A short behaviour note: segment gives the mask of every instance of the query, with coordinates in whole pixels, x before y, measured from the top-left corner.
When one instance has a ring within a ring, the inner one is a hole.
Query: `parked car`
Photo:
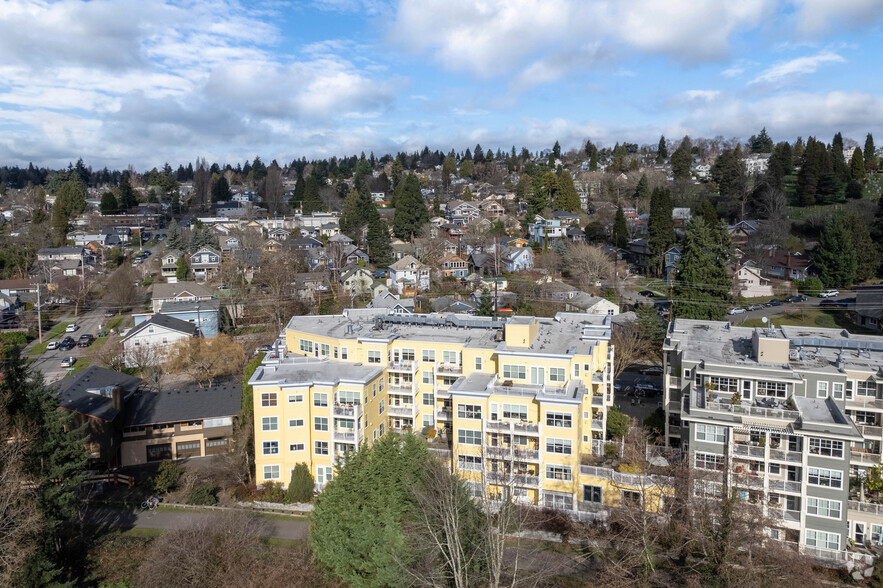
[[[62,350],[68,350],[73,349],[76,343],[72,337],[66,336],[59,345],[58,348]]]
[[[80,336],[80,337],[77,343],[77,347],[89,347],[94,341],[94,336],[90,334],[84,334]]]
[[[663,375],[663,368],[660,366],[651,366],[640,370],[640,373],[644,375]]]
[[[764,307],[762,304],[753,303],[748,305],[744,308],[748,311],[751,311],[760,310]]]
[[[839,296],[839,291],[835,289],[830,289],[824,291],[819,294],[819,298],[829,298]]]
[[[807,300],[808,298],[804,295],[794,295],[787,298],[786,297],[786,302],[793,303],[803,302]]]
[[[70,357],[66,357],[62,360],[60,364],[62,368],[68,368],[73,367],[76,362],[76,358],[71,356]]]
[[[46,347],[46,350],[53,350],[58,349],[60,345],[60,341],[49,341]]]
[[[765,306],[770,307],[780,306],[784,305],[784,301],[780,299],[773,299],[769,301],[768,301]]]
[[[647,297],[653,298],[655,295],[655,293],[649,290],[644,290],[639,292],[640,295]]]
[[[115,312],[112,310],[106,310],[104,313],[104,317],[107,318],[111,318],[115,316]]]
[[[75,323],[69,323],[65,329],[65,332],[70,333],[76,332],[79,328],[79,326]]]
[[[261,352],[270,352],[273,350],[273,346],[268,344],[264,344],[259,347],[258,351]]]
[[[822,300],[819,304],[820,307],[847,308],[848,304],[844,301],[840,300]]]
[[[732,315],[741,314],[747,312],[745,308],[739,307],[733,307],[729,309],[728,308],[727,314]]]

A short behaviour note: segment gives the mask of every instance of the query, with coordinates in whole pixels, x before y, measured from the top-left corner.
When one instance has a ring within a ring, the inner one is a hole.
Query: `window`
[[[339,348],[336,346],[334,346],[333,349],[333,357],[334,359],[338,359],[339,357]]]
[[[526,367],[522,365],[517,365],[503,364],[503,377],[506,379],[526,379]]]
[[[843,454],[844,443],[840,441],[816,438],[810,438],[809,443],[809,450],[811,454],[827,457],[842,458]]]
[[[812,485],[835,488],[842,488],[843,478],[843,474],[841,471],[812,467],[808,467],[808,483]]]
[[[566,381],[566,372],[565,368],[553,368],[555,367],[549,369],[549,382],[555,382],[562,383]]]
[[[642,505],[642,496],[641,492],[626,490],[621,490],[621,501],[623,505],[638,506]]]
[[[545,368],[532,366],[530,368],[530,385],[538,385],[540,386],[545,385]]]
[[[315,441],[314,446],[314,451],[316,455],[329,455],[329,442],[325,441]]]
[[[580,376],[580,365],[578,364],[574,364],[573,367],[573,377],[575,378],[579,378]]]
[[[834,550],[839,550],[840,546],[840,534],[829,533],[807,529],[806,532],[806,545]]]
[[[445,363],[455,364],[459,364],[459,355],[457,351],[442,351],[442,361]]]
[[[844,383],[840,382],[833,382],[832,387],[833,399],[844,399]]]
[[[312,341],[305,340],[301,338],[299,342],[299,347],[300,351],[308,353],[313,353],[313,345]]]
[[[572,471],[570,466],[557,465],[553,464],[546,464],[546,479],[554,480],[571,481],[572,479]]]
[[[263,469],[264,475],[264,480],[275,480],[280,479],[280,465],[265,465]]]
[[[852,399],[855,387],[855,381],[847,380],[845,388],[845,393],[846,399]]]
[[[385,411],[385,399],[381,399],[379,403],[379,414],[382,415]],[[382,436],[382,431],[381,434]]]
[[[820,498],[808,497],[806,501],[807,507],[807,514],[823,517],[839,519],[841,515],[841,502],[839,501],[829,500]]]
[[[718,443],[724,443],[727,435],[725,427],[711,425],[695,424],[695,437],[697,441],[706,441]]]
[[[572,441],[568,439],[552,438],[547,438],[546,443],[546,452],[567,455],[572,455]]]
[[[374,350],[369,350],[367,353],[367,360],[369,364],[377,364],[381,363],[381,355],[380,351]]]
[[[347,360],[348,358],[348,352],[347,348],[343,347],[341,349],[341,359],[343,360]]]
[[[290,394],[292,395],[288,395],[288,402],[291,403],[302,403],[304,399],[304,395],[302,394]]]
[[[435,406],[435,399],[434,394],[430,393],[422,393],[422,406]]]
[[[701,469],[718,471],[722,471],[724,468],[724,455],[700,452],[695,452],[695,467]]]
[[[458,454],[458,470],[480,471],[482,468],[482,458],[479,456]]]
[[[471,419],[481,419],[482,408],[480,405],[462,404],[458,404],[458,418]]]
[[[303,427],[304,425],[304,419],[300,418],[302,419],[289,419],[289,427],[292,428]]]
[[[477,355],[474,359],[475,370],[478,371],[482,370],[482,357]]]
[[[872,524],[870,537],[872,545],[879,545],[883,544],[883,525]]]
[[[317,466],[317,474],[316,479],[318,484],[324,484],[332,481],[333,477],[333,467],[329,466]]]
[[[279,453],[279,441],[264,441],[262,444],[262,455],[275,455]]]
[[[313,405],[316,407],[328,407],[328,394],[324,393],[314,392],[313,397]]]
[[[290,452],[301,452],[305,450],[305,444],[303,443],[292,443],[289,447]]]
[[[867,411],[855,411],[853,415],[853,419],[857,424],[874,426],[876,423],[876,413],[871,412]]]
[[[262,431],[274,431],[278,430],[278,417],[274,416],[270,417],[262,417]]]
[[[422,350],[422,361],[424,362],[435,363],[435,350],[427,349]]]
[[[864,381],[856,381],[856,396],[865,396],[872,397],[876,396],[876,391],[877,387],[875,382],[871,380]]]
[[[572,428],[572,415],[566,413],[548,412],[546,414],[546,424],[547,426],[563,428]]]
[[[458,429],[458,443],[472,445],[481,445],[482,439],[482,435],[480,430]]]
[[[768,472],[771,474],[775,475],[779,475],[781,471],[781,465],[777,464],[770,463],[768,466]]]
[[[320,347],[320,355],[326,357],[330,355],[330,346],[327,344],[320,344],[319,349]]]
[[[502,404],[502,417],[508,419],[514,419],[527,420],[527,405],[507,404]]]
[[[431,414],[427,415],[423,414],[425,415],[422,415],[423,426],[426,427],[434,427],[435,422],[434,419],[434,415]]]
[[[702,498],[718,498],[722,496],[722,484],[718,482],[714,482],[702,480],[694,480],[694,496]]]
[[[314,417],[314,430],[319,431],[329,431],[329,419],[326,417]]]
[[[261,407],[273,407],[277,406],[277,393],[273,392],[265,392],[261,394]]]
[[[786,398],[786,384],[781,382],[759,381],[757,383],[757,396],[765,396],[781,398]]]
[[[603,500],[603,491],[602,487],[593,485],[583,485],[583,496],[582,501],[589,502],[598,504],[602,504]]]
[[[337,394],[337,401],[342,404],[360,404],[361,400],[361,391],[356,391],[340,390]]]
[[[718,392],[734,393],[738,391],[738,380],[734,378],[712,376],[708,379]]]
[[[817,384],[817,398],[827,398],[828,394],[828,382],[824,381],[818,381]]]

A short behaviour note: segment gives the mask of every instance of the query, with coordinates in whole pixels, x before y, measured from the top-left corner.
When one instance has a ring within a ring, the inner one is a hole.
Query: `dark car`
[[[802,295],[794,295],[794,296],[787,297],[786,302],[793,303],[803,302],[807,300],[808,299],[806,296]]]
[[[115,316],[115,312],[112,310],[106,310],[104,313],[104,317],[107,318],[111,318]]]
[[[649,290],[644,290],[639,292],[640,295],[651,298],[655,296],[655,293]]]
[[[651,366],[641,370],[640,373],[644,375],[663,375],[663,368],[660,366]]]
[[[769,307],[781,306],[785,304],[784,300],[778,299],[772,299],[766,303],[766,306]]]
[[[89,347],[94,341],[94,336],[90,334],[84,334],[80,336],[80,337],[77,343],[77,347]]]
[[[840,308],[847,308],[848,306],[847,302],[840,300],[831,300],[827,299],[820,301],[819,307]]]
[[[259,352],[269,352],[273,351],[273,346],[269,344],[264,344],[259,347]]]
[[[68,350],[73,349],[76,344],[73,338],[69,336],[64,338],[59,346],[59,349],[64,350]]]

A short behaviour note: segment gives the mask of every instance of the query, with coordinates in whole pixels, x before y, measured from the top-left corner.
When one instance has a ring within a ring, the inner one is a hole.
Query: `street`
[[[810,297],[806,301],[798,303],[786,303],[780,306],[769,307],[765,307],[761,309],[733,315],[728,315],[728,319],[731,324],[738,325],[748,319],[765,317],[802,310],[813,310],[826,309],[819,304],[824,300],[828,300],[846,303],[848,307],[839,310],[848,310],[854,307],[855,303],[855,298],[854,294],[848,293],[836,297],[825,299],[814,298]],[[831,310],[838,310],[836,307],[827,307]]]
[[[83,348],[75,347],[70,350],[48,350],[36,357],[36,361],[31,365],[42,373],[49,384],[64,377],[67,370],[59,365],[63,358],[70,356],[79,358],[89,353],[91,348]],[[91,334],[97,337],[101,329],[110,319],[104,317],[104,310],[100,308],[95,308],[81,314],[75,322],[80,328],[75,333],[65,333],[53,340],[60,341],[66,336],[70,336],[76,341],[82,334]],[[67,318],[62,319],[61,322],[74,322],[72,315]],[[44,332],[44,342],[47,340]]]
[[[625,370],[615,382],[619,389],[614,391],[614,402],[624,414],[635,419],[640,424],[658,408],[662,406],[663,397],[661,393],[655,395],[644,397],[635,396],[635,387],[637,383],[651,384],[661,391],[662,387],[662,375],[645,375],[637,371]]]

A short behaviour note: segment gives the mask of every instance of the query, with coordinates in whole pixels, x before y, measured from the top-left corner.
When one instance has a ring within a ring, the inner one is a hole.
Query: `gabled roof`
[[[389,266],[389,269],[396,271],[403,271],[409,269],[410,264],[415,264],[417,270],[426,269],[426,266],[421,263],[415,258],[411,255],[406,255],[406,256],[394,263]]]
[[[197,301],[186,300],[178,301],[164,301],[158,312],[165,314],[188,312],[196,313],[197,311],[202,312],[217,312],[220,307],[220,300],[214,298],[210,299]]]
[[[163,283],[154,283],[152,286],[153,290],[152,295],[153,300],[175,298],[181,296],[211,297],[212,293],[205,287],[195,282],[185,281],[181,281],[173,284]]]
[[[113,408],[112,398],[101,394],[101,389],[117,386],[122,387],[124,401],[129,399],[141,383],[141,379],[108,369],[95,366],[89,366],[83,371],[63,379],[59,383],[60,400],[58,405],[62,408],[107,421],[111,421],[119,414],[119,410]]]
[[[157,313],[147,320],[137,325],[133,328],[123,337],[122,341],[128,340],[148,329],[151,325],[186,335],[192,336],[196,334],[196,325],[192,323],[163,314]],[[164,303],[163,308],[168,304],[176,304],[174,303]]]

